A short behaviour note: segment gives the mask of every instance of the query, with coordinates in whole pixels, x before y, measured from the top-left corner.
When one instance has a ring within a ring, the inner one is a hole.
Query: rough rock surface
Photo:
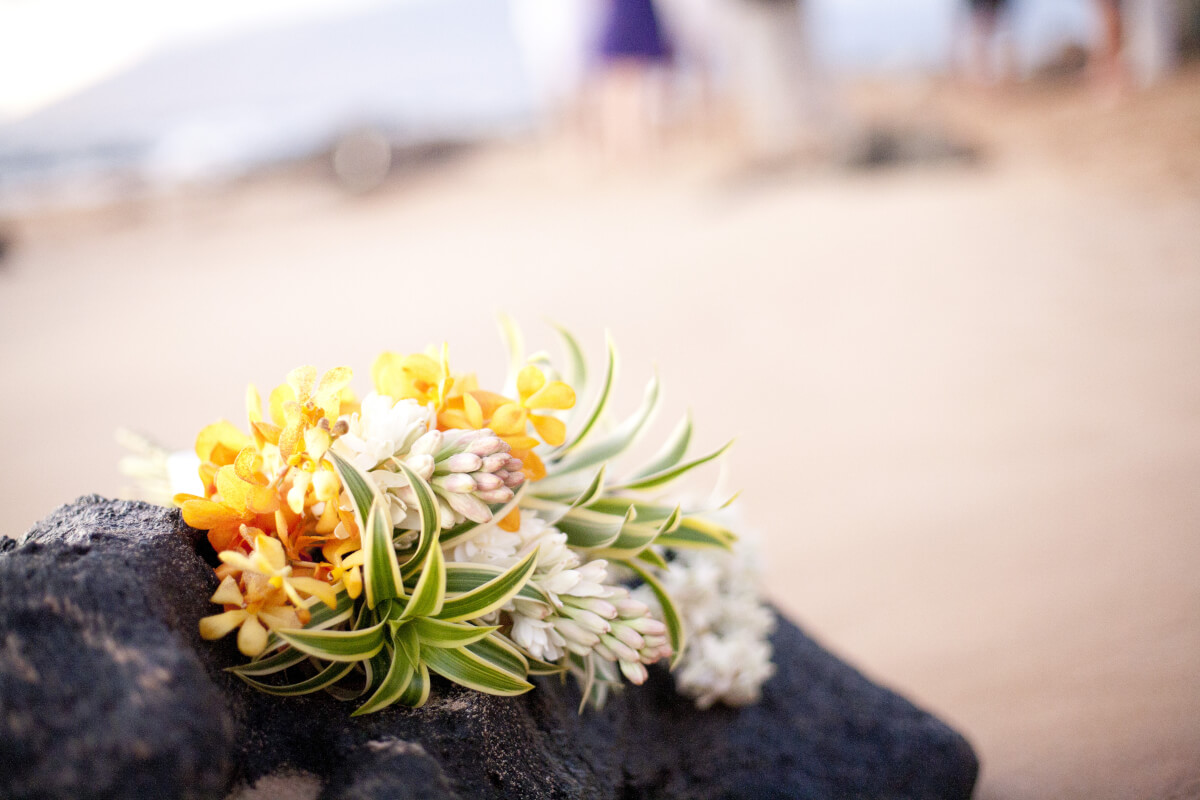
[[[255,693],[221,668],[240,661],[231,639],[213,645],[199,640],[195,622],[213,609],[206,600],[216,586],[208,545],[171,510],[92,496],[58,510],[18,541],[0,541],[0,765],[0,796],[8,798],[223,798],[233,785],[292,768],[323,779],[322,800],[481,798],[733,799],[800,798],[969,798],[978,764],[968,743],[946,725],[860,675],[782,619],[774,639],[778,671],[756,707],[699,711],[673,691],[668,673],[655,670],[648,685],[619,694],[599,713],[576,714],[576,687],[545,678],[535,691],[515,700],[490,697],[437,681],[428,706],[418,710],[394,708],[363,718],[349,719],[350,707],[322,694],[284,700]]]

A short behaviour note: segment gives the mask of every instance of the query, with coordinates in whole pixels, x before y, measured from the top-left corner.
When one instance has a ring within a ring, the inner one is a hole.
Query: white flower
[[[371,471],[398,453],[407,454],[418,439],[429,431],[430,414],[428,409],[411,399],[397,401],[390,397],[372,392],[363,398],[360,411],[347,417],[349,431],[338,438],[333,446],[333,450],[365,471]]]
[[[752,540],[743,535],[732,553],[708,551],[680,551],[660,578],[680,614],[688,640],[688,645],[674,674],[678,689],[695,700],[698,707],[706,708],[717,702],[735,706],[753,703],[759,699],[762,685],[775,673],[769,636],[775,625],[775,617],[759,598],[760,572]],[[648,588],[642,587],[636,592],[639,598],[653,606],[657,603]]]

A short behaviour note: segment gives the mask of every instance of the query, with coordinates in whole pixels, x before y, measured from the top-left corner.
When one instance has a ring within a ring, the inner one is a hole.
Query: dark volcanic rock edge
[[[0,768],[0,798],[223,798],[233,786],[285,768],[305,769],[325,781],[321,799],[512,798],[713,800],[739,798],[858,798],[907,800],[969,798],[979,766],[967,741],[940,721],[863,677],[782,619],[774,639],[778,671],[756,707],[699,711],[673,691],[669,674],[657,669],[647,685],[615,696],[603,711],[577,715],[578,692],[572,684],[544,678],[536,690],[515,700],[490,697],[437,681],[428,706],[418,710],[394,708],[363,718],[349,719],[350,707],[323,694],[283,700],[254,692],[222,668],[240,662],[231,638],[215,644],[200,641],[196,621],[213,610],[207,599],[216,588],[208,545],[171,510],[91,496],[59,509],[18,541],[0,541]]]

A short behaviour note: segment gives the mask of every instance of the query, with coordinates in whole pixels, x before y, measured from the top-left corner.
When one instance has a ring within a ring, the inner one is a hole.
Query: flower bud
[[[502,488],[504,484],[503,480],[494,473],[479,473],[473,476],[478,490],[483,491],[491,491]]]
[[[507,453],[497,453],[483,458],[480,469],[485,472],[493,473],[504,467],[510,459]]]
[[[474,472],[480,469],[482,465],[482,460],[479,456],[468,453],[458,453],[443,461],[439,465],[439,471],[446,471],[454,473],[469,473]]]
[[[638,652],[610,634],[601,635],[601,643],[606,646],[617,656],[619,661],[629,661],[636,662],[640,661],[640,656]]]
[[[471,442],[467,452],[480,457],[484,457],[503,452],[507,453],[509,448],[505,442],[499,438],[494,436],[484,437]]]
[[[506,503],[514,497],[513,490],[503,487],[498,489],[487,491],[477,491],[476,496],[481,500],[490,504]]]
[[[618,663],[621,671],[628,680],[636,685],[642,685],[648,678],[648,672],[646,668],[642,663],[622,660]]]
[[[615,638],[635,651],[641,650],[644,646],[644,638],[630,627],[623,625],[616,625],[613,629],[612,634]]]
[[[451,474],[434,478],[433,484],[447,492],[452,493],[469,493],[475,491],[476,485],[470,474],[460,473],[451,473]]]
[[[414,442],[409,451],[410,456],[415,455],[435,455],[441,447],[443,439],[442,432],[435,430],[430,430],[422,435]]]

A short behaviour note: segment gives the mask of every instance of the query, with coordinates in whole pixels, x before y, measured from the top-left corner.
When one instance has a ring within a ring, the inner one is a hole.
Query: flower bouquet
[[[589,404],[577,402],[589,382],[581,347],[568,332],[559,330],[567,357],[560,373],[543,353],[525,359],[519,331],[507,320],[502,326],[510,353],[508,381],[500,393],[482,388],[474,374],[452,372],[446,348],[419,354],[382,353],[370,368],[373,391],[359,399],[351,390],[351,369],[298,367],[263,400],[253,385],[247,392],[248,432],[222,420],[200,430],[195,448],[196,489],[173,495],[188,525],[205,531],[218,556],[219,587],[210,599],[222,609],[199,622],[205,640],[234,635],[246,662],[229,669],[257,690],[283,696],[322,691],[356,702],[355,716],[398,704],[420,707],[429,697],[431,672],[479,692],[515,696],[533,689],[530,676],[571,674],[580,684],[583,705],[600,703],[623,679],[638,685],[648,678],[647,666],[663,660],[676,668],[676,685],[700,704],[753,702],[772,669],[767,637],[774,619],[759,600],[753,564],[736,552],[737,537],[719,520],[728,504],[689,506],[665,493],[674,481],[721,456],[729,446],[689,459],[692,424],[686,416],[648,462],[619,472],[614,463],[645,432],[661,397],[658,379],[649,380],[641,406],[619,424],[607,424],[618,356],[608,341],[606,364]],[[146,478],[147,452],[125,463]],[[156,453],[155,465],[179,461]]]

